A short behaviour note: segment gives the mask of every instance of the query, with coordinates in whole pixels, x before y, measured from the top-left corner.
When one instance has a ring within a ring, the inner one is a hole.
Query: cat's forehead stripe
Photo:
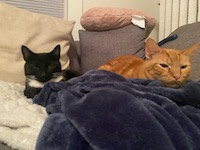
[[[181,52],[179,51],[177,51],[169,49],[169,50],[166,51],[169,58],[173,60],[179,60],[181,56]]]
[[[182,64],[182,59],[181,55],[182,57],[181,51],[170,49],[165,49],[165,54],[167,55],[166,59],[167,63],[174,66],[178,66],[179,68],[180,64]]]

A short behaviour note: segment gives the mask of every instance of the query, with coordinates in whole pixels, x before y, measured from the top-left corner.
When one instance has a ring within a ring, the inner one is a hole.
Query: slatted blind
[[[4,2],[8,4],[13,5],[20,8],[26,9],[32,12],[41,13],[49,15],[60,18],[65,18],[66,20],[66,14],[65,7],[67,2],[64,0],[0,0],[2,2]]]
[[[181,26],[195,22],[200,21],[200,10],[199,12],[200,4],[200,0],[160,0],[160,10],[159,29],[159,40],[161,40],[168,36],[168,35],[176,29]]]

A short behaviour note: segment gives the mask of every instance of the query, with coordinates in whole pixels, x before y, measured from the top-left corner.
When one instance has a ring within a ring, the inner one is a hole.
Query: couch
[[[180,150],[185,149],[192,150],[196,150],[200,149],[200,112],[199,108],[200,100],[199,66],[198,51],[192,61],[193,69],[189,80],[183,87],[176,89],[164,87],[158,81],[154,81],[141,79],[126,79],[113,73],[96,69],[99,65],[116,56],[126,54],[133,54],[139,57],[144,57],[144,51],[145,41],[155,24],[151,22],[153,19],[145,20],[146,27],[142,28],[137,25],[130,23],[117,24],[113,30],[113,24],[106,26],[96,26],[96,24],[89,25],[82,20],[85,30],[79,30],[80,41],[74,41],[71,33],[74,22],[65,22],[46,16],[33,14],[29,12],[0,3],[0,12],[10,16],[10,10],[17,11],[19,16],[26,18],[27,15],[42,25],[36,30],[41,31],[43,37],[38,39],[33,32],[29,32],[31,24],[25,29],[17,28],[14,33],[21,33],[20,40],[16,41],[9,45],[8,42],[1,38],[1,52],[5,58],[10,56],[15,61],[16,65],[11,72],[4,70],[3,62],[1,70],[5,74],[0,76],[0,97],[1,101],[0,112],[0,139],[3,144],[0,145],[0,149],[4,150],[11,149],[29,150],[34,149],[41,150],[45,149],[49,150],[54,149],[61,150],[65,149],[70,150],[81,149],[88,150],[95,149],[116,150],[120,149],[129,150],[135,149],[142,150],[166,150],[173,149]],[[21,69],[23,62],[19,53],[19,47],[21,42],[27,44],[40,52],[42,50],[47,50],[56,43],[61,43],[63,51],[62,56],[62,65],[63,69],[69,67],[74,70],[81,72],[83,75],[65,82],[53,83],[47,83],[38,95],[31,99],[27,99],[23,94],[23,73]],[[200,21],[180,27],[170,35],[176,34],[179,37],[160,46],[162,47],[182,49],[190,45],[200,41],[199,34]],[[10,29],[2,29],[2,32],[9,32],[13,34],[10,30],[13,26],[6,25]],[[49,29],[45,26],[47,22],[42,21],[52,22],[53,26],[49,25]],[[59,35],[50,35],[51,31],[59,32]],[[6,48],[10,51],[9,55],[4,54]],[[19,81],[16,75],[12,76],[13,72],[18,73]],[[8,41],[14,37],[6,35]],[[15,26],[20,22],[14,22]],[[7,22],[14,19],[8,20],[4,18]],[[49,38],[45,38],[47,33]]]

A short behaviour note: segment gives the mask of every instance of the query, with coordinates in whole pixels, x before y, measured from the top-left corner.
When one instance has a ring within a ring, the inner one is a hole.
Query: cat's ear
[[[30,56],[36,54],[34,53],[27,47],[23,45],[22,45],[21,49],[22,51],[23,57],[25,61],[28,61]]]
[[[194,53],[195,53],[198,48],[200,48],[200,43],[198,43],[191,46],[192,47],[187,48],[182,51],[182,54],[189,56],[191,59]]]
[[[162,50],[154,40],[150,38],[148,38],[146,42],[145,49],[146,60],[147,59],[152,59],[153,55],[154,55],[162,51]]]
[[[58,45],[52,50],[53,51],[50,53],[54,55],[54,59],[55,57],[58,61],[60,58],[60,45]]]

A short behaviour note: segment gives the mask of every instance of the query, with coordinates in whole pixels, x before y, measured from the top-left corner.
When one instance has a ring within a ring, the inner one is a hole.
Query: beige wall
[[[104,7],[121,7],[135,9],[141,10],[153,16],[158,20],[159,18],[159,6],[158,4],[160,0],[68,0],[68,17],[66,17],[70,20],[76,20],[76,24],[73,33],[75,39],[78,39],[78,30],[81,29],[80,21],[79,21],[81,16],[83,12],[90,8],[97,6]],[[156,40],[158,39],[158,23],[155,28],[150,35],[150,37]]]

